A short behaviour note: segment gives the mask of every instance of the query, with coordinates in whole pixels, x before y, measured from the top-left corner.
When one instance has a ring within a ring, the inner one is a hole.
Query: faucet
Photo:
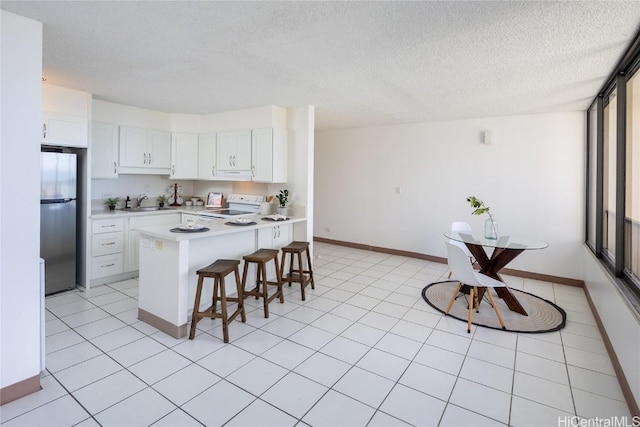
[[[145,194],[140,194],[137,198],[137,207],[140,207],[140,205],[144,200],[148,199],[148,196]]]

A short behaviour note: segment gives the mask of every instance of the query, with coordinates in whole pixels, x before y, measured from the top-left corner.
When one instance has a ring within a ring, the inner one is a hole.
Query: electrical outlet
[[[331,232],[331,228],[330,227],[326,227],[325,230],[325,232]]]
[[[395,194],[399,194],[397,195],[401,194],[401,187],[396,187],[395,190]]]
[[[151,190],[151,185],[149,184],[145,184],[144,188],[144,192],[147,193],[149,193]]]
[[[112,197],[112,194],[110,193],[102,193],[102,197],[103,199],[107,199]]]

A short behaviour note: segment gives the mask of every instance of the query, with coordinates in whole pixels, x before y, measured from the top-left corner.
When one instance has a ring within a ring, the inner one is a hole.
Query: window
[[[640,72],[636,71],[627,83],[627,124],[625,160],[626,164],[625,189],[625,224],[624,228],[625,240],[625,260],[624,264],[625,274],[629,275],[633,281],[640,282]]]
[[[619,280],[620,289],[640,313],[640,31],[587,111],[587,140],[585,228],[585,241],[588,246],[603,263]]]
[[[602,247],[604,256],[613,264],[615,263],[615,249],[616,235],[615,231],[616,201],[616,140],[617,130],[616,126],[617,108],[617,99],[615,91],[609,97],[604,109],[604,128],[603,175],[604,179],[603,188],[603,218],[602,216],[603,238]]]
[[[597,173],[588,173],[587,178],[588,189],[587,224],[587,244],[594,252],[596,249],[596,237],[597,229],[596,225],[597,217],[596,211],[597,205]],[[597,101],[590,109],[588,113],[588,171],[597,171],[598,120]]]

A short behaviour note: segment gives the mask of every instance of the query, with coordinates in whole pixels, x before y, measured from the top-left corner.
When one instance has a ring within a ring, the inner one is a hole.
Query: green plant
[[[471,206],[472,207],[476,209],[471,213],[474,215],[481,215],[485,213],[489,214],[490,218],[491,216],[490,211],[490,207],[484,205],[484,201],[480,200],[473,196],[469,196],[467,199]]]
[[[290,192],[286,189],[282,190],[280,190],[279,194],[276,195],[277,200],[278,199],[280,207],[285,207],[288,201],[289,193]]]
[[[109,206],[114,206],[119,202],[120,198],[118,197],[110,197],[106,199],[104,203]]]
[[[488,214],[493,230],[497,237],[497,231],[493,217],[490,211],[490,207],[486,206],[482,200],[478,199],[474,196],[470,196],[465,199],[469,202],[471,207],[474,208],[473,215],[481,215],[485,213]]]
[[[166,195],[162,194],[157,197],[157,201],[160,203],[165,203],[167,202],[167,198]]]

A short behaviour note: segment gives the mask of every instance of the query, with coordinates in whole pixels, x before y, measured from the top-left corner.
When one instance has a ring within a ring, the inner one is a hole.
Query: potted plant
[[[480,200],[473,196],[469,196],[467,200],[474,209],[472,213],[474,215],[481,215],[485,213],[490,217],[485,221],[484,228],[484,238],[489,239],[495,240],[498,236],[498,226],[497,222],[494,218],[490,212],[490,207],[484,205],[484,201]]]
[[[286,189],[282,190],[280,190],[280,191],[276,196],[279,202],[278,213],[278,214],[287,216],[287,211],[286,204],[288,203],[289,191]]]
[[[163,208],[165,204],[167,201],[167,197],[163,194],[162,194],[157,197],[157,200],[160,208]]]
[[[109,210],[115,210],[115,208],[120,198],[118,197],[110,197],[106,199],[105,204],[106,205],[108,206]]]

